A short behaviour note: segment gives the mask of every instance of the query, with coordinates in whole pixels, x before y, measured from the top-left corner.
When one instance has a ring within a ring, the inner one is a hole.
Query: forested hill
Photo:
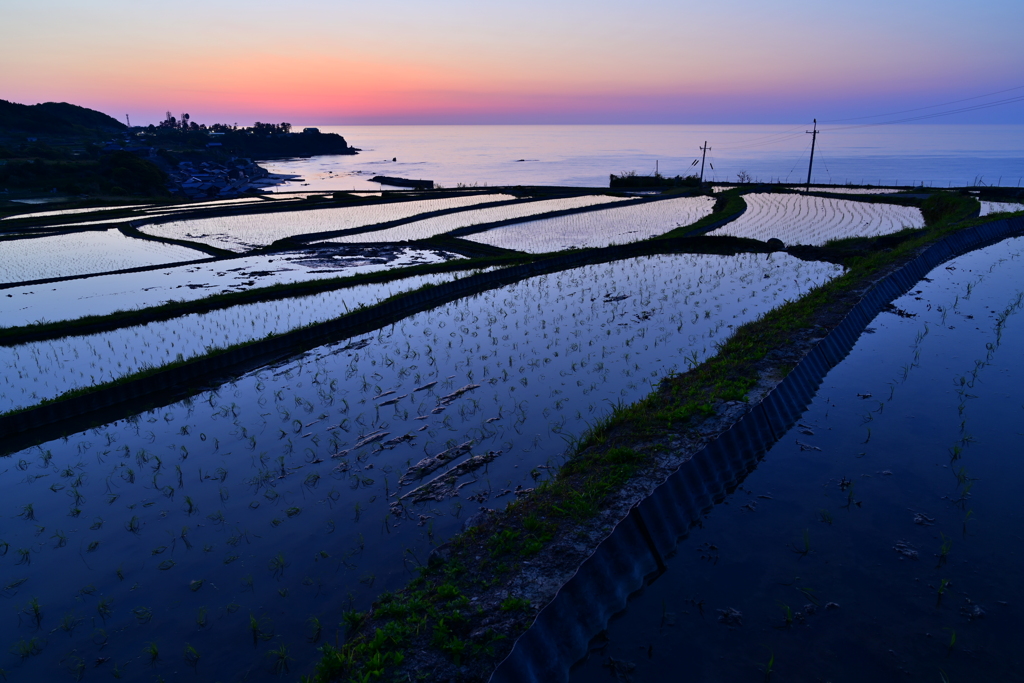
[[[56,135],[69,134],[83,134],[93,132],[115,133],[126,130],[127,126],[112,117],[95,110],[67,103],[50,102],[32,105],[26,105],[0,100],[0,130],[7,132],[19,132]]]

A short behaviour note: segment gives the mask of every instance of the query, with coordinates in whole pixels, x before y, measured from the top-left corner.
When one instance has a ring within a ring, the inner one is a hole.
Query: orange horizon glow
[[[1013,85],[1024,70],[1024,50],[1012,27],[1024,24],[1024,4],[992,0],[965,8],[949,0],[936,0],[928,14],[871,0],[858,8],[818,7],[808,16],[802,1],[792,0],[769,7],[742,0],[724,1],[719,8],[681,8],[665,0],[655,0],[642,14],[609,2],[548,4],[528,0],[513,11],[448,0],[426,7],[401,0],[387,8],[350,8],[308,0],[287,13],[268,4],[225,1],[195,14],[170,12],[117,0],[98,0],[87,8],[70,0],[41,0],[7,9],[0,33],[0,97],[18,102],[69,101],[143,124],[159,121],[166,110],[188,111],[196,121],[304,120],[328,123],[763,122],[802,120],[812,116],[841,118],[953,99]],[[995,112],[1007,121],[1020,114]]]

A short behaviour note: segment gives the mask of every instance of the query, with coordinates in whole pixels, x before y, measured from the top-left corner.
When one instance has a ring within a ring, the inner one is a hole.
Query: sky
[[[861,0],[843,3],[805,0],[648,0],[642,4],[603,0],[518,0],[514,3],[479,0],[391,0],[384,2],[225,0],[179,4],[149,0],[0,0],[0,98],[18,102],[66,101],[94,108],[135,124],[157,123],[168,110],[205,123],[299,122],[309,124],[399,124],[782,123],[841,120],[928,106],[1024,85],[1024,3],[1019,0]],[[943,123],[1024,123],[1024,101],[935,119]],[[1023,88],[1002,97],[1024,96]]]

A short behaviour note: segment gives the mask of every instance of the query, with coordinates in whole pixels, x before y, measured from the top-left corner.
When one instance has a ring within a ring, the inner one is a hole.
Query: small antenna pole
[[[707,141],[705,141],[704,146],[700,148],[702,150],[701,171],[700,180],[702,184],[704,180],[704,169],[706,156],[706,152],[711,148],[707,146]]]
[[[813,162],[816,138],[818,132],[816,129],[816,119],[815,117],[813,129],[814,130],[805,132],[812,135],[812,143],[806,187],[806,192],[809,192]]]
[[[130,115],[126,114],[126,122],[128,127],[130,128],[131,126],[129,116]]]

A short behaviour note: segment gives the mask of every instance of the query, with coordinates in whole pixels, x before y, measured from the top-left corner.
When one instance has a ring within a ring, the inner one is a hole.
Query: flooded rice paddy
[[[0,241],[0,284],[107,272],[131,268],[196,260],[207,258],[207,254],[186,247],[127,237],[114,228],[106,231],[89,231],[50,236],[14,239]]]
[[[824,192],[836,194],[867,195],[893,194],[905,191],[905,188],[866,188],[844,187],[812,186],[809,191],[816,192]],[[788,189],[799,190],[803,190],[807,187],[801,184],[797,186],[792,186]]]
[[[6,288],[0,292],[0,319],[3,327],[21,326],[43,321],[69,320],[86,316],[105,315],[118,311],[147,308],[173,301],[192,301],[220,294],[311,280],[348,276],[456,259],[462,257],[438,250],[403,247],[360,249],[321,249],[232,258],[132,273],[119,273],[38,285]]]
[[[802,262],[782,254],[731,256],[655,256],[577,268],[520,282],[424,312],[370,335],[329,345],[183,401],[12,454],[0,463],[3,534],[0,538],[0,580],[7,608],[0,615],[0,665],[14,681],[123,676],[130,679],[271,680],[291,661],[307,672],[318,644],[335,638],[339,612],[365,607],[378,592],[402,586],[435,545],[451,535],[481,505],[500,507],[523,493],[559,464],[558,453],[617,402],[639,400],[667,373],[704,359],[738,326],[839,273],[834,265]]]
[[[314,209],[297,212],[250,214],[176,221],[142,226],[141,231],[154,236],[193,241],[236,252],[242,252],[268,245],[280,239],[313,233],[349,229],[409,218],[422,213],[468,207],[478,204],[515,199],[512,195],[494,193],[368,205]]]
[[[748,208],[742,216],[709,234],[752,238],[766,241],[775,237],[788,245],[802,244],[820,246],[831,240],[853,237],[876,236],[897,232],[905,228],[919,228],[924,226],[924,219],[919,208],[789,194],[756,193],[743,196]]]
[[[69,209],[65,209],[19,214],[2,218],[0,220],[6,220],[28,218],[36,218],[51,217],[108,211],[131,209],[141,209],[150,205],[135,205],[130,205]]]
[[[545,200],[478,209],[473,209],[425,219],[386,229],[333,238],[325,241],[339,243],[366,242],[387,242],[421,240],[426,239],[458,229],[482,224],[515,219],[556,211],[561,211],[626,201],[630,201],[626,198],[601,195],[586,195],[586,196]]]
[[[286,332],[315,323],[333,319],[364,306],[372,305],[400,293],[453,280],[465,273],[443,273],[413,276],[388,282],[365,284],[299,297],[246,304],[93,334],[0,347],[0,412],[31,406],[73,390],[112,381],[143,370],[201,356],[212,351]]]
[[[1003,202],[981,201],[981,205],[980,216],[986,216],[990,214],[1002,212],[1013,212],[1024,211],[1024,204],[1011,202]]]
[[[1024,598],[1020,577],[1023,518],[1019,492],[1024,479],[1021,385],[1024,380],[1023,239],[1017,238],[968,254],[937,268],[872,322],[847,359],[828,373],[807,412],[727,498],[703,516],[669,561],[667,571],[641,592],[593,645],[590,657],[573,672],[572,681],[645,681],[677,679],[683,661],[690,681],[1021,681],[1020,608]]]
[[[905,188],[891,188],[875,187],[867,188],[845,187],[815,186],[811,185],[809,191],[816,192],[824,192],[837,194],[868,195],[893,194],[905,191]],[[714,185],[712,191],[717,193],[739,187],[734,185]],[[807,187],[803,185],[789,186],[788,189],[795,190],[803,190]]]
[[[690,224],[710,214],[715,202],[711,197],[685,197],[635,205],[615,206],[600,211],[554,217],[518,223],[467,236],[468,240],[501,248],[514,249],[531,253],[540,253],[575,248],[604,247],[638,241],[666,233],[678,227]]]

